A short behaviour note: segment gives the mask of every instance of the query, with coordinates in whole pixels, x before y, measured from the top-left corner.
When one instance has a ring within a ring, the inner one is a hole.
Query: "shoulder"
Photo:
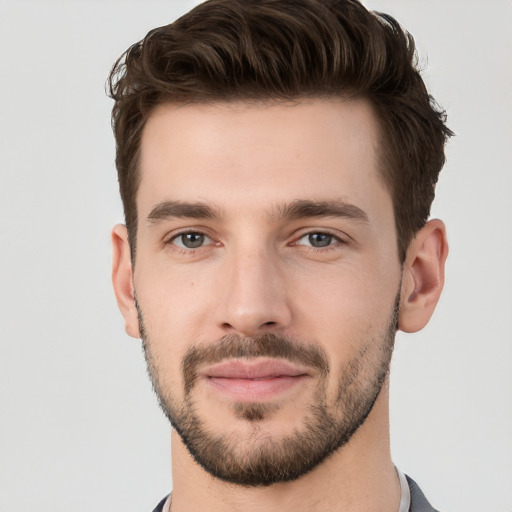
[[[410,512],[439,512],[438,510],[433,508],[419,487],[413,479],[406,475],[407,481],[409,485],[411,499]]]
[[[154,512],[163,512],[165,503],[166,503],[167,497],[167,496],[162,499],[153,511]]]

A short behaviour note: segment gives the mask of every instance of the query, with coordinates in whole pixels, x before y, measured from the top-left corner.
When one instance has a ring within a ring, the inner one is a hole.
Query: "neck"
[[[310,472],[294,481],[258,488],[249,488],[223,482],[205,472],[192,458],[176,432],[172,432],[173,487],[172,512],[193,512],[203,510],[214,512],[233,512],[243,510],[247,512],[279,512],[291,510],[298,512],[342,511],[347,512],[397,512],[400,500],[400,484],[390,456],[389,438],[388,389],[385,385],[366,421],[347,444]]]

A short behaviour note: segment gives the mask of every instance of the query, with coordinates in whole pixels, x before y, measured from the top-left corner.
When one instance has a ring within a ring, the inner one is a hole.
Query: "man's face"
[[[387,374],[395,330],[401,276],[391,197],[378,172],[378,125],[371,107],[362,100],[307,100],[295,104],[251,105],[241,103],[158,107],[150,118],[143,132],[140,166],[141,180],[137,198],[138,212],[137,253],[133,279],[141,330],[151,376],[162,406],[197,462],[218,478],[246,485],[266,485],[299,477],[349,441],[369,414]]]

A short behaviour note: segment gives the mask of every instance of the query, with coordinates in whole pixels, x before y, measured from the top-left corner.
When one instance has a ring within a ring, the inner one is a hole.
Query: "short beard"
[[[161,407],[196,462],[211,475],[226,482],[249,487],[265,486],[297,479],[315,468],[335,452],[347,444],[369,415],[388,376],[398,322],[399,300],[397,296],[387,329],[381,337],[367,340],[356,355],[341,369],[335,404],[329,408],[326,394],[329,370],[327,354],[318,345],[306,345],[275,334],[266,334],[257,338],[224,337],[215,344],[190,347],[182,363],[185,398],[179,406],[169,389],[163,389],[161,372],[144,327],[141,309],[137,304],[143,346],[149,374]],[[318,370],[318,384],[311,404],[301,427],[296,427],[290,435],[275,440],[260,424],[270,417],[279,406],[262,403],[234,403],[233,410],[236,418],[250,422],[254,427],[253,432],[243,437],[225,433],[215,433],[208,429],[195,408],[193,391],[198,379],[198,369],[200,365],[232,358],[253,358],[257,357],[276,357],[303,364]]]

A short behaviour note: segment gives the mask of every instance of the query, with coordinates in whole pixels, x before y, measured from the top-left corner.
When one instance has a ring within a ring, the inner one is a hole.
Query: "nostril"
[[[224,322],[220,324],[222,329],[227,332],[234,331],[239,331],[251,336],[258,331],[266,331],[271,328],[273,329],[280,324],[275,321],[270,321],[259,324],[254,323],[252,326],[240,325],[235,324],[237,323]]]

